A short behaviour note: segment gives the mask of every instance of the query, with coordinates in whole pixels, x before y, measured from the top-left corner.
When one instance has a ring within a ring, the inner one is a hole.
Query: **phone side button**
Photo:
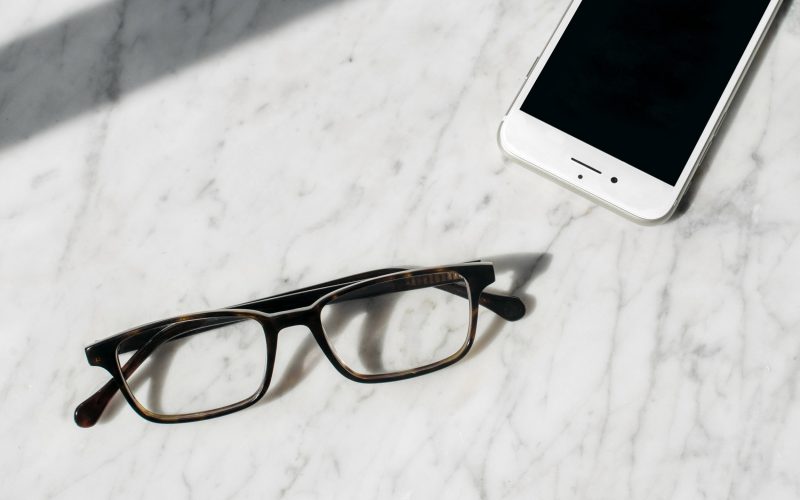
[[[698,159],[697,163],[698,165],[702,164],[705,160],[706,156],[710,149],[714,136],[712,135],[709,139],[707,143],[705,145]]]
[[[537,57],[534,62],[522,83],[520,89],[511,102],[504,116],[503,121],[505,118],[511,111],[515,103],[519,97],[523,90],[539,59],[539,57]]]

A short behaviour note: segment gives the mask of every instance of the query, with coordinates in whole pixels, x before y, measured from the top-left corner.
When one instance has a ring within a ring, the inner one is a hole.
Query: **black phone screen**
[[[675,185],[769,4],[769,0],[749,0],[734,2],[727,0],[583,0],[521,107],[522,111],[671,185]]]

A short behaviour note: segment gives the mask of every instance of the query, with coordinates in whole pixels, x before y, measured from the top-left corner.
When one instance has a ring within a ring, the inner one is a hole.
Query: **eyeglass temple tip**
[[[82,428],[88,428],[94,426],[98,419],[95,411],[88,407],[90,401],[86,401],[77,406],[74,412],[74,420],[77,425]]]
[[[117,390],[116,381],[112,379],[91,396],[77,406],[74,413],[74,421],[79,427],[86,428],[94,426],[98,421],[110,400]]]
[[[483,293],[480,298],[481,305],[488,308],[503,318],[509,321],[516,321],[524,317],[526,313],[526,307],[522,300],[515,296],[508,296],[492,293]]]
[[[509,300],[506,304],[506,318],[511,321],[516,321],[524,317],[526,313],[526,309],[525,305],[522,300],[517,297],[511,297],[512,300]]]

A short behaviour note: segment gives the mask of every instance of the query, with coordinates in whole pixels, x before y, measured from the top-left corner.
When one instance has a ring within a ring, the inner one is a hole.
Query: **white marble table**
[[[800,497],[800,237],[800,4],[789,0],[690,195],[673,221],[658,227],[636,226],[501,158],[495,140],[496,127],[528,68],[567,6],[567,0],[456,2],[348,0],[47,0],[3,3],[0,7],[0,307],[3,324],[0,364],[0,498],[306,498],[779,499]],[[395,384],[361,385],[342,378],[313,348],[304,329],[282,332],[274,394],[268,401],[229,417],[178,426],[150,424],[117,400],[98,426],[81,430],[71,420],[74,407],[106,380],[105,371],[87,365],[82,348],[93,340],[168,315],[219,307],[352,273],[395,264],[441,264],[494,256],[503,272],[497,288],[522,293],[531,310],[521,322],[503,323],[482,312],[477,347],[464,362],[436,374]]]

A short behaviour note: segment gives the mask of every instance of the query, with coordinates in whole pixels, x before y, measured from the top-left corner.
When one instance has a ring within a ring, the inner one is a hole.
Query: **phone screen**
[[[675,185],[769,4],[769,0],[750,0],[738,2],[727,0],[583,0],[521,107],[522,111],[671,185]]]

